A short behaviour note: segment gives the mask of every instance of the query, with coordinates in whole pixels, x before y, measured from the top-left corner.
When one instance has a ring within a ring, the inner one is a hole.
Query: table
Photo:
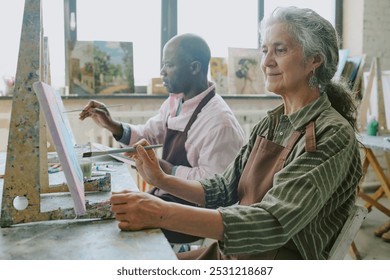
[[[137,260],[156,259],[160,260],[167,259],[176,259],[176,256],[167,240],[160,229],[155,229],[129,232],[118,229],[117,222],[113,219],[104,220],[94,219],[88,220],[66,220],[48,221],[14,225],[7,228],[0,228],[0,259],[25,260],[23,259],[56,260],[119,260],[132,259]],[[111,172],[111,190],[120,190],[125,188],[136,189],[134,181],[126,165],[118,163],[114,165],[115,172]],[[44,194],[43,198],[46,209],[57,208],[60,200],[61,206],[67,207],[73,204],[69,194],[53,195]],[[88,201],[103,201],[110,196],[110,192],[85,194]],[[0,174],[4,174],[5,153],[0,153]],[[0,205],[4,181],[0,178]]]
[[[363,148],[365,155],[362,166],[363,172],[363,179],[365,175],[370,164],[381,184],[378,190],[374,194],[370,195],[365,194],[359,185],[358,191],[358,195],[366,202],[365,207],[370,211],[373,206],[375,207],[386,215],[390,217],[390,209],[386,207],[382,204],[377,201],[385,194],[390,201],[390,179],[386,175],[383,169],[379,163],[377,158],[373,152],[373,150],[382,150],[385,156],[388,168],[390,171],[390,159],[389,155],[390,149],[390,141],[388,141],[390,135],[382,136],[370,136],[365,134],[357,135],[358,140],[363,144],[362,150]]]

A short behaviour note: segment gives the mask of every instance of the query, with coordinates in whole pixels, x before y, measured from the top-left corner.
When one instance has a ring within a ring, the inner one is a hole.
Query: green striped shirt
[[[259,253],[278,248],[292,240],[304,259],[326,259],[332,245],[356,200],[356,188],[361,176],[361,162],[358,143],[353,130],[349,124],[331,105],[326,94],[322,94],[318,99],[291,115],[283,115],[284,109],[283,104],[272,111],[253,128],[248,144],[243,147],[235,159],[223,173],[201,181],[206,193],[206,207],[216,209],[222,214],[224,229],[224,241],[219,243],[222,254],[229,255]],[[290,154],[283,169],[274,176],[273,185],[261,202],[248,206],[238,205],[237,189],[240,176],[255,142],[257,136],[263,136],[285,147],[294,130],[302,130],[311,120],[315,120],[315,132],[318,149],[314,152],[305,152],[305,142],[302,136]]]

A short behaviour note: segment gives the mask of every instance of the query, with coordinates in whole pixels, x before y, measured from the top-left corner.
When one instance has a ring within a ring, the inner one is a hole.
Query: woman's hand
[[[136,152],[129,153],[125,153],[125,155],[130,157],[135,160],[137,170],[144,180],[150,184],[155,186],[159,186],[166,175],[160,166],[159,161],[156,154],[154,150],[145,150],[142,146],[150,146],[149,142],[145,139],[142,139],[135,144]]]
[[[159,228],[163,227],[163,224],[169,204],[161,199],[147,193],[137,192],[133,192],[127,190],[120,192],[114,192],[110,200],[111,202],[111,209],[115,215],[115,219],[119,222],[118,227],[122,230],[138,230],[150,228]]]

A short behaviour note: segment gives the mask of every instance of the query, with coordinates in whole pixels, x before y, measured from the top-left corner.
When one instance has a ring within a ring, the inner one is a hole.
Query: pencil
[[[97,107],[94,109],[101,109],[115,107],[123,106],[123,104],[118,104],[114,105],[110,105]],[[75,109],[66,111],[63,111],[63,113],[80,112],[84,110],[84,108],[83,108],[79,109]]]
[[[131,152],[135,152],[136,150],[136,148],[135,147],[131,147],[129,148],[113,149],[104,151],[100,151],[90,152],[83,153],[83,158],[86,157],[91,157],[105,155],[113,154],[118,153]],[[144,146],[144,147],[146,150],[151,149],[163,147],[163,145],[161,144],[156,145]]]

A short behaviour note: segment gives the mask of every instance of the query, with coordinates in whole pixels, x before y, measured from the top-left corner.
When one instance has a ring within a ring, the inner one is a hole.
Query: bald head
[[[201,62],[201,69],[203,73],[207,75],[211,54],[210,53],[210,49],[208,45],[204,39],[197,35],[189,33],[178,35],[170,39],[167,43],[167,45],[170,44],[175,45],[180,57],[189,61],[195,60]]]

